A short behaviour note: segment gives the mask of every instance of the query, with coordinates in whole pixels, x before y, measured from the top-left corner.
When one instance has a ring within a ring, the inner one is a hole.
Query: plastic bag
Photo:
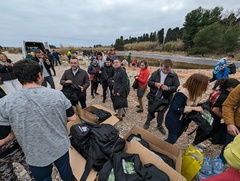
[[[181,174],[188,180],[186,181],[191,181],[195,176],[201,168],[202,162],[203,164],[204,155],[203,153],[192,145],[190,145],[186,150],[183,155],[182,158],[182,167]]]

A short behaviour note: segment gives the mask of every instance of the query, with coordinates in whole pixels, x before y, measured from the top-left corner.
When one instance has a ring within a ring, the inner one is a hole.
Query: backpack
[[[227,66],[229,69],[229,74],[235,74],[236,72],[236,65],[233,63],[232,63]]]
[[[215,89],[214,91],[210,93],[208,101],[209,101],[209,105],[211,109],[212,109],[217,100],[221,93],[220,90]]]
[[[135,140],[142,144],[144,147],[149,148],[150,148],[149,143],[141,138],[141,135],[139,134],[136,135],[132,133],[132,135],[131,133],[127,139],[128,142],[132,142],[130,141]]]
[[[75,84],[66,84],[68,85],[64,85],[61,91],[62,91],[65,96],[71,101],[78,101],[79,97],[78,94],[80,91],[79,87]]]
[[[107,119],[112,116],[111,113],[110,113],[107,111],[101,109],[98,109],[91,111],[91,113],[97,115],[98,119],[98,123],[100,124],[101,123]]]
[[[202,130],[204,134],[208,134],[212,131],[213,127],[214,123],[213,125],[214,118],[213,118],[211,110],[208,104],[206,103],[205,103],[201,105],[204,111],[204,112],[202,115],[200,112],[196,111],[192,111],[185,116],[184,121],[188,122],[189,124],[192,121],[194,121]],[[191,133],[189,133],[189,135],[193,133],[195,130]]]

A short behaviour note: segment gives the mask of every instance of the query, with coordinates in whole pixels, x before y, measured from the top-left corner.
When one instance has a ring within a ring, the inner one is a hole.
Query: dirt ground
[[[117,123],[115,126],[120,132],[123,135],[127,133],[133,126],[143,127],[144,122],[146,121],[147,113],[147,100],[144,96],[144,103],[145,107],[143,113],[136,113],[137,108],[136,107],[138,104],[136,93],[134,90],[131,90],[128,99],[128,104],[129,106],[126,113],[126,117],[124,117],[123,121]],[[201,73],[206,75],[210,77],[212,76],[211,70],[201,69],[173,69],[178,74],[181,84],[185,82],[188,77],[194,73]],[[100,104],[104,106],[113,110],[111,99],[108,97],[105,103],[102,103],[102,89],[100,84],[98,88],[99,95],[94,98],[91,98],[90,93],[90,86],[88,89],[87,102],[87,106],[95,104]],[[180,137],[176,143],[181,149],[183,151],[192,143],[194,139],[195,133],[190,136],[186,135],[192,130],[196,127],[194,123],[191,123],[187,131]],[[70,68],[70,65],[66,62],[62,62],[62,66],[54,66],[57,74],[54,78],[56,89],[61,90],[60,80],[63,73],[66,69]],[[212,145],[210,141],[206,141],[204,142],[207,146],[203,151],[205,155],[212,158],[219,154],[222,146],[216,145]],[[161,134],[156,127],[157,125],[156,120],[153,120],[148,131],[162,139],[166,139],[166,136]],[[19,180],[29,179],[28,175],[25,172],[17,163],[15,170],[19,177]],[[134,77],[139,71],[139,69],[134,67],[126,68],[129,77],[132,84]],[[89,59],[79,56],[80,62],[80,67],[86,70],[89,63]],[[8,57],[14,62],[22,58],[22,54],[8,54],[7,52]],[[53,180],[56,181],[61,180],[54,168],[53,175]],[[236,78],[240,80],[240,73],[238,68],[236,75],[230,75],[230,77]],[[202,100],[206,100],[211,90],[212,85],[207,92],[202,98]],[[149,67],[151,73],[159,67]]]

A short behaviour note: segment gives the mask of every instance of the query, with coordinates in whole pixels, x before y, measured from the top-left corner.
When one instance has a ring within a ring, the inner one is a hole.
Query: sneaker
[[[146,121],[144,125],[144,129],[148,129],[150,125],[150,122],[148,121]]]
[[[203,149],[208,147],[203,143],[198,143],[200,144],[197,144],[198,147]]]
[[[142,113],[143,111],[144,110],[140,109],[135,112],[139,113]]]
[[[166,130],[161,126],[159,126],[157,127],[160,132],[164,135],[166,135]]]
[[[95,95],[99,95],[99,93],[95,92]]]
[[[122,117],[125,117],[125,114],[122,114]]]
[[[140,105],[136,105],[137,108],[140,108]]]

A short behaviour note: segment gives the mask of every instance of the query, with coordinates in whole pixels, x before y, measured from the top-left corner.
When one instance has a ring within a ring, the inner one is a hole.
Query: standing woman
[[[124,108],[128,107],[127,101],[127,97],[128,91],[127,93],[128,79],[127,81],[128,77],[126,72],[121,66],[121,62],[119,59],[115,59],[114,61],[114,65],[113,65],[115,69],[114,76],[114,80],[112,94],[113,94],[112,98],[114,110],[115,108],[118,110],[118,114],[117,116],[121,122],[123,120],[124,110]]]
[[[0,65],[0,76],[9,94],[10,93],[19,90],[22,86],[20,82],[18,80],[13,74],[12,61],[3,53],[1,53],[0,56],[0,61],[2,61],[3,65]]]
[[[140,62],[140,70],[139,74],[135,76],[135,80],[136,79],[138,80],[138,84],[137,95],[139,103],[139,106],[136,107],[140,108],[135,112],[139,113],[142,113],[143,111],[143,104],[142,99],[145,92],[147,88],[147,84],[149,76],[150,76],[150,72],[148,68],[148,63],[144,60]]]
[[[203,108],[200,106],[198,106],[199,101],[201,96],[205,93],[207,89],[209,84],[209,80],[207,76],[197,73],[192,75],[191,75],[183,85],[183,88],[178,91],[175,95],[172,101],[169,109],[166,116],[165,120],[165,124],[168,130],[168,137],[165,141],[170,142],[168,143],[174,144],[177,140],[182,134],[187,125],[187,123],[183,121],[184,116],[188,113],[192,111],[197,111],[201,113],[203,113]]]

